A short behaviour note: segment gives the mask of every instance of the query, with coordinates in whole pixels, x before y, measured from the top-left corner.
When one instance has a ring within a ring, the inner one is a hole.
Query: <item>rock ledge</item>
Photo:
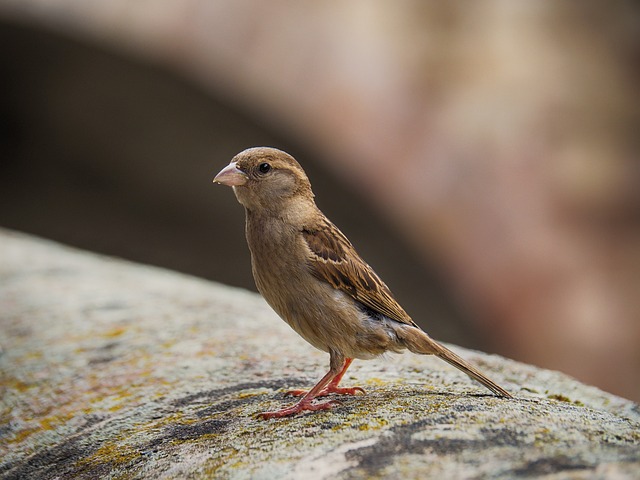
[[[78,251],[18,233],[0,229],[0,381],[2,386],[0,420],[0,477],[5,478],[339,478],[515,478],[545,475],[554,478],[637,478],[640,474],[640,408],[634,403],[579,383],[566,375],[459,348],[455,348],[515,394],[516,400],[498,399],[440,360],[408,354],[355,363],[344,383],[364,386],[368,395],[342,399],[340,408],[272,421],[257,420],[255,414],[291,401],[282,394],[287,388],[311,386],[327,369],[328,357],[305,344],[255,294],[158,269]]]

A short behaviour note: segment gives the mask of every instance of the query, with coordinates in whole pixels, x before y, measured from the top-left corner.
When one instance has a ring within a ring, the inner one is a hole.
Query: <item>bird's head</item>
[[[239,202],[249,210],[281,210],[293,200],[305,198],[312,200],[313,196],[308,178],[301,166],[292,156],[278,149],[266,147],[255,147],[243,151],[235,156],[228,165],[217,174],[213,182],[233,187],[234,191]]]

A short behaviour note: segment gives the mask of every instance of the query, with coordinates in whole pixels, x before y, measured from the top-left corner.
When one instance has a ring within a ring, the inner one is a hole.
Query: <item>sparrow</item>
[[[230,163],[215,176],[213,182],[232,187],[239,203],[244,206],[246,215],[246,237],[251,255],[252,272],[257,288],[266,301],[285,322],[314,347],[329,354],[329,370],[315,386],[308,391],[294,390],[287,393],[301,397],[298,402],[285,408],[259,414],[265,419],[293,415],[301,412],[329,409],[335,405],[333,401],[318,403],[313,399],[333,394],[354,395],[365,391],[359,387],[341,388],[340,382],[354,359],[372,359],[386,352],[401,352],[407,349],[415,354],[435,355],[461,370],[499,396],[511,398],[509,393],[465,360],[427,335],[400,306],[387,286],[367,263],[361,258],[345,235],[316,206],[310,182],[302,167],[290,154],[274,148],[256,147],[245,150],[233,157]]]

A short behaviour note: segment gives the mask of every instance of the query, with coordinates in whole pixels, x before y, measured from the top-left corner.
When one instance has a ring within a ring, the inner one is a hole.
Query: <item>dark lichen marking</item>
[[[394,463],[394,456],[412,454],[421,455],[428,452],[441,456],[458,456],[463,453],[470,453],[479,457],[486,451],[488,445],[495,447],[504,447],[512,451],[537,451],[536,440],[517,427],[511,428],[507,425],[485,426],[478,430],[482,437],[469,439],[461,438],[438,437],[435,430],[433,438],[424,438],[434,426],[455,424],[460,421],[459,417],[471,415],[476,411],[481,412],[484,407],[480,404],[467,407],[463,405],[447,403],[447,410],[409,424],[393,427],[373,445],[352,450],[344,455],[356,464],[347,471],[357,476],[364,472],[368,475],[375,476],[384,468]],[[588,469],[593,468],[590,458],[568,457],[548,457],[525,465],[521,468],[512,472],[514,477],[521,476],[531,476],[573,469]],[[637,444],[637,440],[627,437],[616,438],[614,444],[608,445],[597,439],[586,436],[585,440],[591,442],[593,447],[591,452],[598,452],[598,459],[608,458],[613,462],[637,462],[639,458]],[[575,405],[569,404],[562,408],[571,409],[579,409]],[[545,401],[536,400],[528,403],[544,405]],[[629,445],[620,445],[626,441]]]
[[[489,427],[480,429],[480,431],[484,437],[483,443],[489,442],[493,446],[500,446],[520,448],[530,443],[526,438],[526,434],[509,428],[487,428]]]
[[[12,433],[15,431],[16,427],[10,422],[4,425],[0,425],[0,439],[7,437]],[[0,463],[0,473],[1,471],[2,466]]]
[[[472,412],[477,411],[481,409],[481,405],[476,403],[472,403],[471,402],[467,403],[455,403],[451,406],[451,410],[452,410],[456,412]]]
[[[200,423],[171,425],[164,429],[161,435],[139,448],[135,448],[130,452],[133,458],[123,460],[85,461],[106,448],[104,442],[87,442],[87,436],[86,429],[77,433],[73,438],[53,447],[40,451],[17,464],[0,466],[0,473],[4,473],[3,480],[29,478],[47,479],[60,478],[99,478],[111,474],[118,469],[126,468],[128,471],[132,471],[145,461],[145,455],[149,452],[156,451],[158,446],[176,441],[181,442],[195,440],[206,435],[221,434],[227,431],[231,420],[209,420]],[[96,422],[88,422],[87,428],[93,426]],[[114,449],[120,448],[114,445]]]
[[[193,440],[201,437],[205,435],[224,433],[228,428],[231,420],[210,420],[205,422],[183,425],[172,425],[166,429],[166,433],[163,436],[165,440],[176,440],[180,441]]]
[[[75,467],[75,463],[78,459],[89,455],[94,449],[89,446],[81,447],[79,439],[75,438],[64,442],[54,447],[39,451],[15,465],[1,466],[0,472],[5,473],[2,480],[17,480],[27,478],[36,478],[41,479],[54,478],[58,477],[63,478],[70,476],[73,472]]]
[[[108,355],[106,356],[97,356],[88,360],[88,365],[93,366],[111,362],[117,359],[115,358],[117,357]]]
[[[483,439],[431,438],[433,439],[415,438],[414,434],[423,432],[432,426],[454,424],[458,421],[456,413],[448,412],[444,414],[437,414],[413,423],[394,427],[389,430],[390,434],[382,437],[373,445],[349,451],[345,455],[348,460],[353,460],[357,464],[349,470],[362,469],[370,475],[375,475],[383,468],[393,463],[393,457],[397,455],[416,454],[421,455],[428,451],[442,456],[447,455],[457,455],[463,452],[473,451],[482,452],[486,449],[487,444],[520,447],[524,446],[527,442],[521,434],[509,429],[482,429]],[[470,409],[461,408],[463,413],[481,408],[474,407]]]
[[[233,410],[238,408],[245,407],[251,404],[260,402],[264,400],[264,397],[258,396],[252,396],[239,399],[230,400],[217,402],[209,406],[207,406],[196,411],[195,414],[198,418],[205,418],[224,413],[228,413]]]
[[[0,474],[6,474],[2,479],[43,478],[64,478],[67,473],[74,471],[74,463],[79,459],[92,454],[97,449],[82,442],[84,437],[83,433],[88,431],[105,419],[101,416],[95,415],[87,415],[84,420],[84,424],[72,438],[53,447],[40,450],[30,456],[15,462],[0,464]]]
[[[195,411],[195,415],[200,418],[204,418],[223,413],[227,413],[235,409],[244,408],[250,405],[263,402],[266,400],[274,401],[291,402],[297,401],[295,397],[285,395],[286,391],[281,384],[277,387],[272,383],[268,390],[281,390],[273,392],[250,395],[242,395],[238,398],[224,399],[216,399],[214,394],[212,397],[206,397],[209,402],[198,402],[204,407]],[[179,399],[178,406],[185,406]],[[226,395],[220,392],[219,396],[223,397]],[[239,388],[238,393],[244,390]],[[252,386],[249,390],[256,388]]]
[[[318,428],[321,430],[333,430],[337,428],[341,428],[344,426],[344,422],[341,420],[327,420],[318,424]]]
[[[524,476],[538,476],[551,474],[569,470],[592,470],[595,466],[594,464],[586,462],[580,461],[580,459],[571,458],[563,455],[538,459],[528,462],[521,467],[512,471],[515,475]]]
[[[216,399],[228,394],[237,393],[247,390],[258,389],[263,388],[273,390],[285,389],[287,386],[308,383],[306,379],[292,378],[285,378],[287,379],[253,382],[247,382],[216,389],[196,393],[174,400],[171,404],[178,406],[183,406],[191,404],[198,400],[204,399],[208,400],[212,399]]]
[[[399,454],[405,455],[410,454],[422,455],[426,452],[431,452],[437,455],[457,455],[464,452],[473,451],[483,451],[492,442],[492,438],[474,439],[438,438],[417,440],[412,437],[413,433],[423,430],[415,424],[411,424],[396,430],[395,434],[388,437],[384,437],[374,445],[347,452],[346,459],[357,461],[357,467],[365,470],[372,475],[393,462],[393,457]]]
[[[579,470],[592,471],[596,469],[599,465],[610,462],[619,464],[628,463],[636,465],[640,459],[640,453],[637,445],[634,441],[634,444],[624,445],[619,444],[615,445],[611,445],[594,443],[591,451],[584,451],[572,456],[562,454],[540,458],[526,462],[522,466],[511,471],[511,476],[532,477],[537,477],[566,471]]]
[[[230,425],[232,420],[210,420],[199,423],[171,425],[163,429],[162,433],[141,446],[139,450],[142,457],[150,457],[162,450],[164,445],[168,445],[174,442],[180,443],[197,440],[203,436],[223,434],[232,428]]]
[[[139,447],[126,446],[111,437],[96,441],[92,430],[98,429],[109,430],[108,424],[122,422],[123,417],[106,418],[95,415],[86,416],[85,425],[74,433],[72,438],[58,445],[41,450],[30,457],[17,461],[10,465],[6,464],[0,466],[0,473],[7,473],[2,478],[18,479],[23,478],[97,478],[123,471],[131,472],[137,469],[159,445],[187,441],[209,435],[226,432],[229,420],[209,420],[198,423],[170,424],[162,430],[161,436]],[[150,415],[153,419],[166,417],[160,410]]]

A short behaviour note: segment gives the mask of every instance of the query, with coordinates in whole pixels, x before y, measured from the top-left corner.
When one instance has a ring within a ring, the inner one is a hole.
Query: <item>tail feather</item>
[[[438,346],[436,355],[453,366],[459,369],[477,381],[496,394],[508,398],[512,398],[511,394],[479,371],[476,367],[469,363],[447,348],[439,344],[436,345]]]
[[[399,331],[397,329],[398,336],[403,340],[405,345],[410,351],[420,354],[432,354],[437,356],[468,375],[496,394],[508,398],[512,398],[512,395],[507,391],[482,373],[474,366],[444,346],[429,337],[426,333],[419,329],[414,327],[407,327]]]

